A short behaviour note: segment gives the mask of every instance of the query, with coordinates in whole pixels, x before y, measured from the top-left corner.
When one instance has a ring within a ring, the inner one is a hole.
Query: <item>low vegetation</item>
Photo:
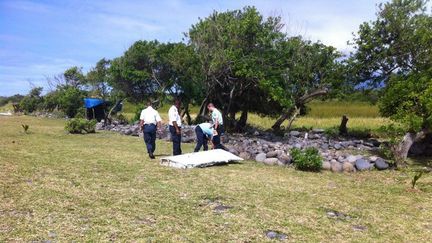
[[[67,131],[70,133],[74,134],[91,133],[95,133],[95,128],[97,121],[95,120],[89,120],[81,118],[72,118],[66,122],[65,129]]]
[[[292,149],[291,153],[294,165],[295,168],[299,170],[306,171],[312,171],[317,172],[321,170],[322,166],[322,158],[319,153],[318,149],[311,147],[301,150],[296,148]]]

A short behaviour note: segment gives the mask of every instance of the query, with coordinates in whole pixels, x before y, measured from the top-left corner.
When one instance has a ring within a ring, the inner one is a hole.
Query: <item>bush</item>
[[[78,118],[75,118],[71,119],[66,123],[65,130],[69,132],[70,133],[75,134],[90,133],[95,133],[95,129],[97,121],[95,120],[89,120]]]
[[[318,150],[316,148],[310,147],[302,151],[302,150],[295,148],[291,150],[291,152],[293,160],[294,165],[296,169],[304,171],[320,171],[322,167],[322,159],[320,155]]]

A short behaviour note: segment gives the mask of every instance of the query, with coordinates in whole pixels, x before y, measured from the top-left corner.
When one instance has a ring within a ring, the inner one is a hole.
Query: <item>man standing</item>
[[[214,135],[212,140],[215,148],[218,149],[222,149],[226,150],[226,149],[221,143],[221,137],[224,133],[223,118],[221,112],[217,109],[215,107],[213,103],[209,103],[207,107],[211,113],[211,116],[215,131],[216,131],[215,135]]]
[[[194,150],[194,152],[198,152],[201,148],[202,145],[203,147],[205,152],[206,151],[208,150],[208,143],[209,139],[211,141],[215,131],[210,123],[202,123],[196,126],[195,131],[197,138],[197,144]]]
[[[149,100],[147,103],[147,108],[143,110],[142,111],[140,117],[140,128],[143,132],[144,136],[144,140],[146,145],[148,154],[151,159],[155,159],[154,153],[156,146],[155,142],[156,140],[156,129],[160,130],[161,126],[161,118],[157,110],[155,110],[152,106],[152,102]]]
[[[180,100],[176,99],[175,98],[174,103],[171,107],[168,112],[169,122],[169,129],[171,136],[171,137],[173,144],[173,155],[178,155],[182,154],[181,147],[181,117],[179,113],[180,106],[181,104]]]

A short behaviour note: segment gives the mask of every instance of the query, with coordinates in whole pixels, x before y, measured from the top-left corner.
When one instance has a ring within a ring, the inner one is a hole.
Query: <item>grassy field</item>
[[[307,128],[329,128],[339,126],[343,115],[347,115],[349,118],[348,127],[357,130],[375,130],[384,125],[388,124],[391,120],[379,116],[378,107],[364,102],[351,102],[329,101],[324,102],[316,101],[317,102],[312,102],[307,106],[311,109],[306,116],[299,117],[293,124],[294,129],[306,127]],[[253,113],[248,115],[248,122],[250,125],[264,129],[270,129],[277,118],[263,117]],[[132,104],[125,102],[123,113],[129,120],[134,116],[134,112],[137,108],[137,105]],[[163,120],[167,120],[167,112],[169,108],[169,105],[165,105],[158,109]],[[198,107],[191,107],[191,113],[194,118],[198,111]],[[282,126],[287,126],[289,121],[285,121]]]
[[[160,166],[157,160],[147,160],[143,143],[139,138],[104,132],[87,135],[69,135],[63,131],[64,121],[21,116],[17,117],[0,117],[0,242],[55,241],[61,242],[72,241],[204,242],[259,242],[268,241],[264,233],[269,229],[287,234],[287,241],[326,242],[432,242],[432,176],[426,176],[419,181],[417,190],[408,189],[412,174],[398,171],[379,172],[375,171],[352,174],[312,173],[300,172],[290,168],[265,166],[249,161],[238,164],[201,169],[177,170]],[[158,142],[157,157],[169,154],[171,147],[167,142]],[[22,132],[21,123],[30,124],[30,135]],[[192,151],[192,145],[183,145],[186,152]],[[333,211],[344,213],[336,217]]]

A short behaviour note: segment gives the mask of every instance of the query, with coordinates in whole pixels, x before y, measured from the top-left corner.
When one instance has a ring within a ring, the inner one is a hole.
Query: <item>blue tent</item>
[[[85,108],[93,108],[100,105],[105,103],[105,101],[101,99],[95,98],[84,98],[84,102]]]

